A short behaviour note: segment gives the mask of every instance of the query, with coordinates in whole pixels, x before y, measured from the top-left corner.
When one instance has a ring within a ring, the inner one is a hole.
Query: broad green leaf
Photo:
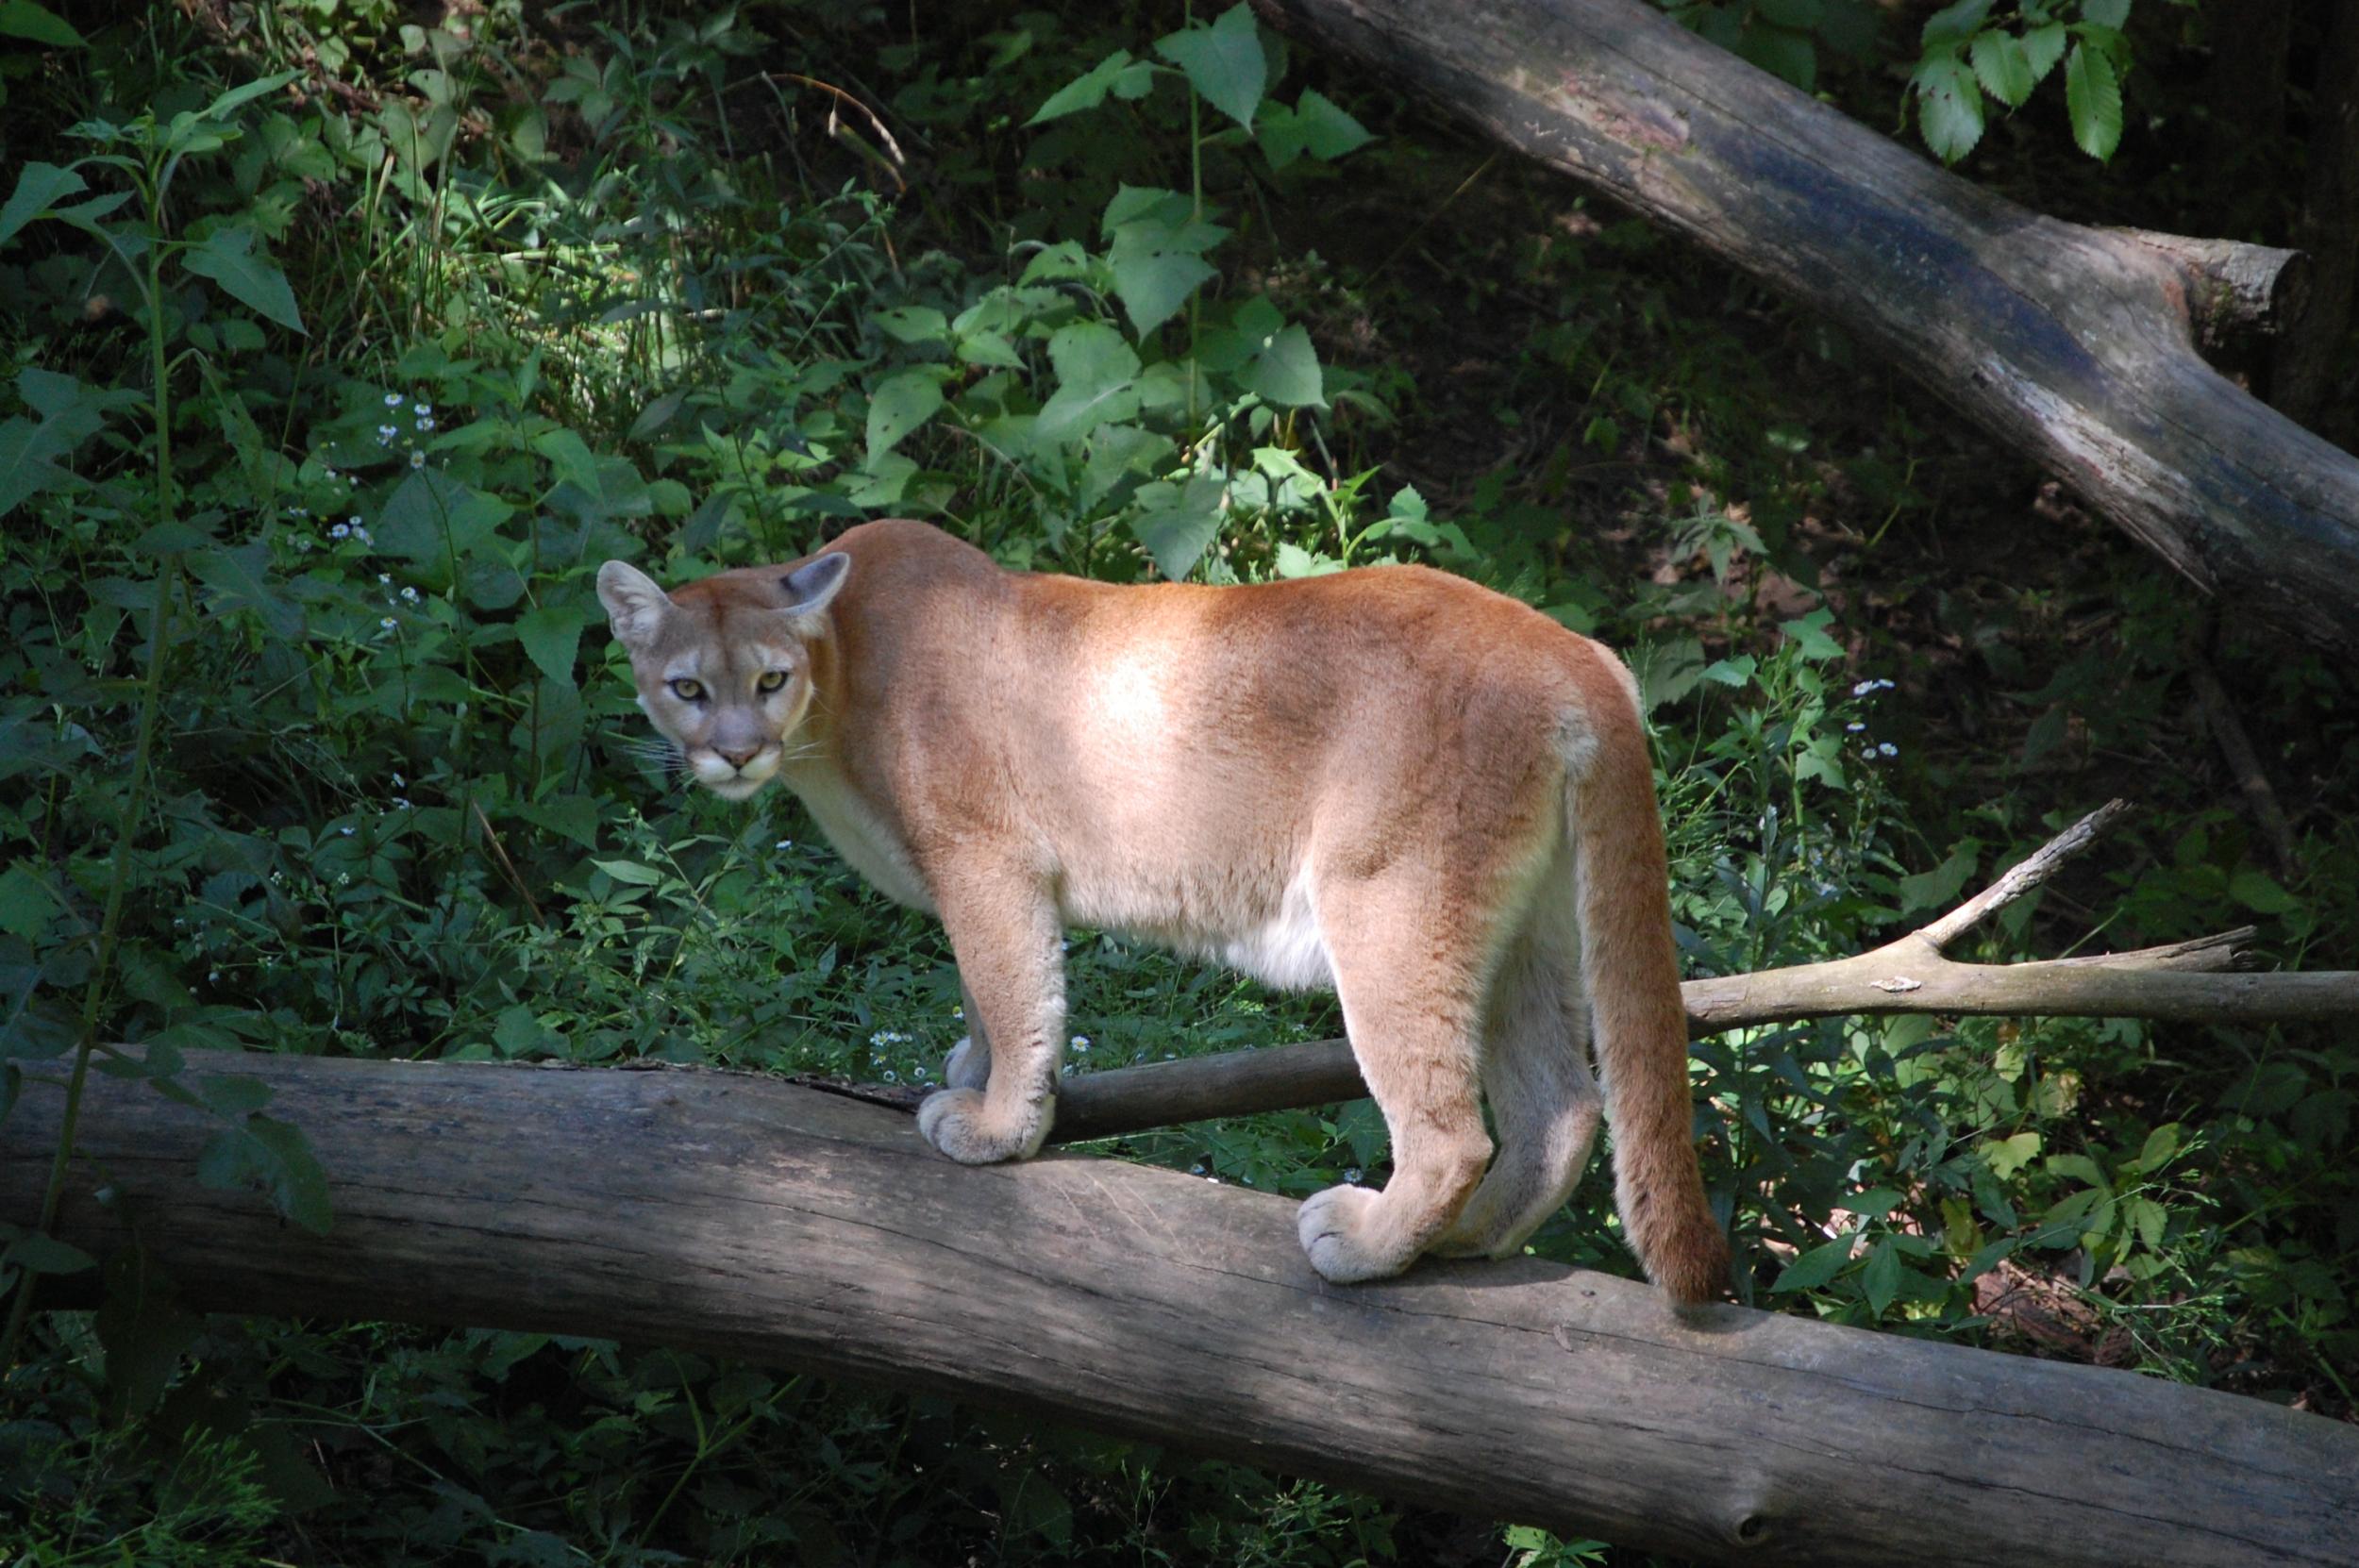
[[[2064,57],[2070,40],[2069,28],[2061,24],[2049,24],[2028,30],[2020,41],[2024,58],[2034,82],[2045,79]]]
[[[1860,1282],[1863,1293],[1872,1312],[1880,1318],[1891,1304],[1900,1283],[1901,1258],[1893,1241],[1887,1237],[1875,1243],[1861,1273]]]
[[[1923,909],[1945,909],[1957,897],[1979,864],[1980,841],[1970,838],[1962,841],[1940,865],[1928,872],[1901,877],[1899,884],[1900,898],[1899,912],[1904,916]]]
[[[1054,444],[1080,438],[1106,422],[1129,418],[1138,410],[1138,395],[1134,384],[1142,366],[1138,355],[1114,328],[1098,322],[1081,322],[1062,328],[1050,340],[1047,352],[1058,378],[1058,390],[1042,409],[1033,428],[1035,441]]]
[[[889,337],[899,342],[912,343],[942,342],[948,334],[948,323],[943,312],[932,308],[920,306],[904,306],[875,312],[870,319]]]
[[[572,429],[560,427],[543,432],[532,441],[532,448],[551,463],[556,483],[571,483],[587,492],[596,492],[601,485],[597,460],[583,439]]]
[[[1920,46],[1929,52],[1938,47],[1962,42],[1982,27],[1992,8],[1993,0],[1958,0],[1927,19],[1920,36]]]
[[[2137,1173],[2150,1175],[2165,1166],[2181,1147],[2182,1124],[2174,1122],[2156,1126],[2149,1135],[2134,1164]]]
[[[47,425],[38,425],[18,416],[0,423],[0,517],[4,517],[28,498],[69,482],[72,475],[48,459],[58,453],[58,440]]]
[[[1241,383],[1268,402],[1284,407],[1324,407],[1323,376],[1316,355],[1305,329],[1299,325],[1288,325],[1273,336],[1240,377]]]
[[[2066,102],[2076,142],[2084,153],[2101,161],[2108,161],[2117,146],[2124,124],[2119,81],[2113,62],[2104,52],[2083,42],[2074,43],[2066,64]]]
[[[2247,867],[2236,872],[2230,879],[2229,890],[2231,895],[2247,908],[2263,914],[2282,914],[2300,909],[2302,904],[2266,874],[2254,868]]]
[[[1181,486],[1165,483],[1144,487],[1140,492],[1140,509],[1130,518],[1130,526],[1166,578],[1176,581],[1184,579],[1216,537],[1224,518],[1223,496],[1225,482],[1216,475],[1197,475]]]
[[[2083,0],[2082,14],[2086,22],[2117,30],[2125,26],[2132,8],[2132,0]]]
[[[651,886],[662,881],[662,872],[637,862],[618,859],[593,859],[594,866],[617,881],[633,886]]]
[[[332,1213],[326,1175],[298,1126],[258,1113],[247,1117],[247,1130],[268,1156],[268,1190],[276,1207],[284,1216],[317,1235],[326,1235],[332,1226]]]
[[[1977,34],[1968,49],[1975,75],[1985,92],[2011,108],[2019,108],[2028,100],[2036,84],[2028,53],[2020,40],[2005,33],[1993,31]]]
[[[413,469],[388,499],[377,521],[371,525],[377,548],[416,562],[438,591],[455,586],[454,573],[512,510],[508,504],[475,489],[437,468]]]
[[[87,189],[86,183],[76,171],[43,162],[34,161],[24,164],[8,200],[0,207],[0,245],[4,243],[26,225],[56,206],[59,200]]]
[[[1852,1238],[1846,1236],[1801,1253],[1782,1270],[1771,1288],[1776,1293],[1816,1289],[1830,1282],[1849,1262],[1854,1243]]]
[[[1992,1175],[2003,1179],[2012,1177],[2041,1152],[2043,1135],[2028,1130],[2004,1139],[1987,1141],[1981,1146],[1983,1159]]]
[[[243,84],[221,94],[199,114],[200,120],[226,121],[246,104],[278,90],[295,80],[303,73],[287,71]]]
[[[1759,23],[1745,27],[1738,51],[1745,59],[1807,92],[1815,89],[1816,48],[1814,40],[1805,33]]]
[[[274,1092],[270,1085],[260,1079],[245,1075],[203,1075],[198,1090],[199,1097],[208,1108],[226,1118],[242,1117],[260,1109],[272,1100]]]
[[[1280,106],[1266,106],[1255,127],[1255,139],[1274,169],[1285,167],[1306,153],[1323,161],[1336,160],[1372,140],[1371,134],[1353,116],[1313,90],[1306,89],[1292,110]]]
[[[184,560],[189,573],[217,595],[213,608],[216,615],[239,609],[253,612],[275,638],[286,642],[299,638],[304,626],[300,608],[280,596],[266,581],[270,559],[267,546],[259,541],[236,548],[217,547],[189,552]]]
[[[1208,27],[1192,27],[1157,40],[1156,52],[1180,66],[1200,96],[1250,130],[1267,81],[1267,62],[1249,5],[1241,1]]]
[[[1782,633],[1795,643],[1797,652],[1805,659],[1816,660],[1841,659],[1844,651],[1826,630],[1832,619],[1832,609],[1821,609],[1798,619],[1780,624]]]
[[[2167,1224],[2167,1214],[2161,1205],[2150,1199],[2140,1197],[2130,1201],[2128,1209],[2131,1221],[2140,1242],[2150,1250],[2158,1249],[2164,1240]]]
[[[1116,292],[1135,331],[1142,339],[1176,313],[1201,284],[1217,275],[1216,271],[1197,256],[1175,252],[1148,250],[1109,254]]]
[[[36,942],[48,929],[61,909],[44,881],[20,863],[11,865],[0,876],[0,931]]]
[[[0,1251],[0,1269],[20,1268],[28,1273],[43,1275],[67,1275],[95,1267],[95,1259],[79,1248],[39,1232],[28,1232],[19,1236]]]
[[[1343,562],[1323,554],[1315,554],[1289,542],[1280,542],[1277,547],[1275,564],[1279,575],[1285,578],[1297,578],[1331,574],[1345,569]]]
[[[189,271],[217,281],[231,295],[267,318],[297,332],[304,331],[295,300],[283,273],[266,259],[254,254],[255,233],[247,227],[222,228],[183,252],[181,259]]]
[[[1929,148],[1946,163],[1953,163],[1972,151],[1985,129],[1981,87],[1972,71],[1953,53],[1932,56],[1921,61],[1911,81],[1917,93],[1920,133]]]
[[[941,384],[932,373],[912,367],[889,375],[872,393],[866,425],[866,442],[869,461],[872,465],[944,406]]]
[[[517,622],[517,638],[536,665],[552,680],[570,685],[573,681],[579,638],[587,617],[577,605],[544,605],[527,612]]]
[[[1076,112],[1097,107],[1115,87],[1126,71],[1132,69],[1132,58],[1128,51],[1118,49],[1086,73],[1054,92],[1026,124],[1033,126]]]
[[[18,37],[57,47],[75,47],[87,42],[78,32],[63,20],[33,0],[0,0],[0,35]]]

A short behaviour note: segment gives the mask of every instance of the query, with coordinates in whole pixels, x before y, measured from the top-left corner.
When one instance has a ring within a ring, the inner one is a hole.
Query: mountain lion
[[[1317,1273],[1338,1283],[1397,1275],[1422,1254],[1509,1256],[1566,1199],[1587,1159],[1601,1106],[1586,1058],[1592,1036],[1614,1109],[1617,1201],[1649,1276],[1681,1302],[1721,1293],[1728,1256],[1698,1176],[1662,839],[1634,684],[1615,656],[1520,604],[1437,570],[1394,565],[1251,587],[1125,586],[1003,570],[981,552],[915,521],[861,525],[799,564],[730,570],[667,592],[627,563],[607,561],[597,586],[649,718],[704,788],[738,801],[780,779],[799,796],[834,847],[882,892],[942,919],[957,959],[969,1026],[917,1122],[935,1149],[969,1164],[1030,1157],[1051,1127],[1065,1025],[1060,933],[1070,924],[1129,932],[1287,987],[1334,988],[1360,1069],[1389,1126],[1396,1172],[1381,1192],[1339,1186],[1301,1206],[1298,1235]]]

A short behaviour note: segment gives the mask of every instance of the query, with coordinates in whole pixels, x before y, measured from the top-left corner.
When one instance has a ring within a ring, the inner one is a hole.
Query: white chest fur
[[[831,769],[795,769],[785,777],[836,852],[878,891],[899,903],[931,913],[939,912],[903,842],[863,803],[840,774]]]

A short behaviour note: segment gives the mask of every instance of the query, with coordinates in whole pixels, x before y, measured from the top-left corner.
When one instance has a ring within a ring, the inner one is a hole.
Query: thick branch
[[[2359,462],[2253,399],[2207,366],[2194,348],[2198,320],[2272,298],[2285,274],[2274,258],[2189,241],[2174,255],[2145,238],[2049,220],[1982,190],[1683,30],[1642,0],[1255,0],[1272,22],[1430,99],[1496,140],[1672,228],[1766,283],[1855,329],[2000,440],[2058,474],[2096,509],[2234,609],[2315,639],[2359,650]]]
[[[1310,1272],[1288,1201],[1163,1171],[1063,1155],[1004,1167],[962,1168],[933,1156],[904,1117],[782,1084],[721,1074],[551,1070],[189,1053],[189,1071],[244,1073],[275,1087],[270,1112],[303,1128],[330,1178],[337,1223],[326,1239],[287,1226],[255,1195],[209,1191],[195,1177],[199,1152],[219,1124],[131,1080],[93,1079],[62,1239],[102,1255],[124,1243],[126,1217],[189,1304],[201,1309],[355,1316],[641,1339],[1006,1405],[1347,1485],[1713,1561],[1844,1565],[2344,1563],[2359,1560],[2359,1431],[2261,1402],[2090,1367],[2021,1359],[1725,1307],[1679,1317],[1647,1287],[1536,1261],[1424,1266],[1398,1282],[1337,1288]],[[58,1097],[39,1093],[12,1111],[0,1150],[0,1217],[25,1222],[38,1210]]]

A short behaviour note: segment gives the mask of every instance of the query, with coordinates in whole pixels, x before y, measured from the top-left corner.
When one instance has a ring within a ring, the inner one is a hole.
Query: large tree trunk
[[[1854,328],[1994,435],[2054,471],[2098,509],[2234,609],[2346,649],[2359,649],[2359,462],[2238,390],[2196,353],[2197,337],[2273,310],[2290,275],[2282,251],[2080,226],[2041,216],[1987,192],[1681,29],[1641,0],[1254,0],[1272,23],[1422,94],[1494,139],[1689,237],[1740,269]]]
[[[1423,1266],[1403,1280],[1339,1289],[1318,1280],[1298,1250],[1291,1202],[1177,1174],[1066,1155],[1005,1167],[960,1168],[930,1153],[904,1115],[757,1077],[694,1072],[567,1071],[192,1053],[187,1073],[244,1073],[276,1089],[269,1111],[302,1127],[329,1176],[336,1215],[324,1239],[281,1223],[259,1196],[205,1190],[194,1172],[213,1121],[131,1080],[92,1078],[60,1236],[94,1253],[123,1245],[126,1221],[194,1308],[529,1328],[646,1340],[1003,1404],[1352,1486],[1711,1560],[1840,1564],[2348,1564],[2359,1560],[2359,1431],[2260,1402],[2078,1365],[2044,1362],[1724,1307],[1678,1315],[1649,1288],[1536,1261]],[[25,1223],[37,1212],[57,1127],[57,1095],[29,1089],[0,1144],[0,1216]]]

